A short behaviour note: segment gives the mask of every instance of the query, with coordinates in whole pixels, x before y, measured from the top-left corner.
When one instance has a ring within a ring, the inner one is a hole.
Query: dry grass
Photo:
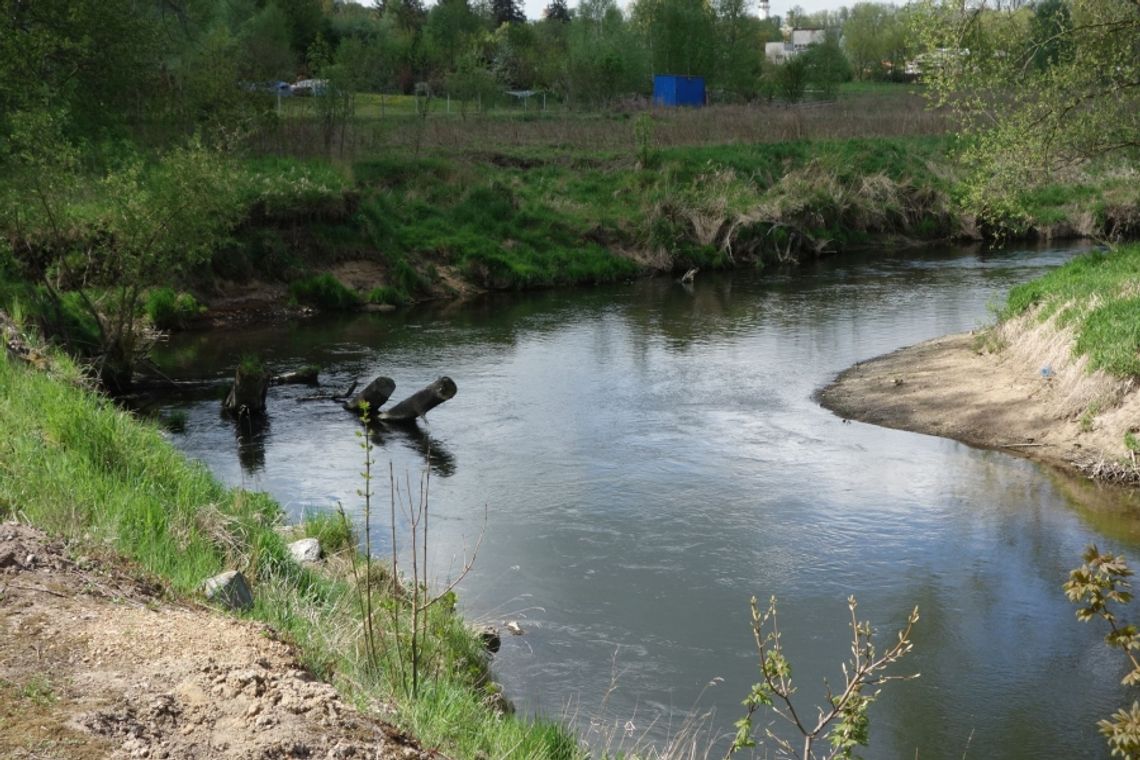
[[[768,143],[805,139],[810,140],[935,135],[945,134],[952,125],[949,113],[931,110],[918,92],[901,90],[897,93],[856,93],[833,101],[792,105],[778,104],[720,105],[699,109],[648,109],[652,119],[652,141],[655,147],[699,146],[732,143]],[[502,112],[483,115],[430,114],[426,120],[404,115],[359,117],[333,140],[333,152],[347,159],[398,149],[460,151],[496,149],[543,148],[608,151],[634,149],[633,114],[630,110],[583,113],[551,110],[546,112]],[[326,152],[320,126],[312,120],[292,119],[256,139],[254,148],[263,152],[296,155],[321,155]]]
[[[1051,411],[1058,419],[1071,419],[1086,413],[1090,409],[1105,411],[1115,408],[1134,385],[1133,381],[1112,376],[1102,370],[1089,371],[1089,356],[1074,354],[1075,330],[1073,324],[1061,326],[1056,315],[1044,321],[1039,321],[1035,309],[1020,316],[1008,320],[995,327],[997,338],[1006,346],[1005,353],[1024,366],[1027,372],[1048,373],[1052,390],[1050,398]]]

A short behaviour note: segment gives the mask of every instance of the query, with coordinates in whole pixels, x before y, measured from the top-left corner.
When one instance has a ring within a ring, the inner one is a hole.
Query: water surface
[[[812,400],[815,391],[852,363],[943,334],[980,327],[1008,288],[1068,259],[1068,250],[955,250],[842,257],[786,272],[701,274],[691,289],[661,278],[601,288],[486,297],[473,303],[176,338],[158,358],[178,378],[225,378],[243,352],[256,351],[281,370],[316,361],[332,388],[385,373],[397,381],[396,400],[446,373],[460,392],[411,432],[390,431],[379,437],[378,466],[414,480],[429,462],[436,575],[445,579],[487,523],[478,562],[460,589],[465,614],[479,621],[518,620],[527,634],[506,639],[494,669],[520,710],[572,718],[593,743],[666,740],[691,713],[712,713],[702,724],[723,745],[749,686],[758,676],[748,621],[749,597],[775,595],[804,713],[822,700],[824,677],[836,684],[848,645],[846,597],[888,638],[916,603],[922,612],[913,654],[901,671],[921,671],[919,680],[890,685],[872,711],[870,758],[1054,758],[1107,756],[1094,724],[1126,699],[1115,683],[1123,673],[1123,658],[1105,648],[1099,628],[1077,623],[1059,587],[1092,540],[1136,559],[1138,534],[1120,498],[1068,482],[1026,461],[937,438],[842,421]],[[332,403],[294,401],[309,388],[273,388],[269,426],[245,437],[219,415],[217,398],[168,398],[164,406],[186,410],[190,423],[176,444],[230,483],[272,492],[293,516],[343,506],[358,515],[361,455],[352,417]]]

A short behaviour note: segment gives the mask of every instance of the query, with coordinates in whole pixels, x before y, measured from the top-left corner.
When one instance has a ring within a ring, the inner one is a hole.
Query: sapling
[[[917,606],[908,616],[906,626],[898,632],[896,641],[881,653],[875,648],[871,623],[859,621],[856,615],[857,603],[854,596],[848,598],[852,639],[850,661],[843,664],[844,685],[840,692],[835,694],[829,685],[826,692],[827,708],[818,708],[814,722],[799,713],[792,700],[794,691],[790,663],[785,657],[778,620],[776,599],[773,595],[763,613],[755,596],[751,601],[752,632],[759,656],[762,681],[754,685],[743,703],[747,712],[736,724],[737,732],[726,756],[726,760],[741,749],[757,745],[753,735],[753,716],[762,707],[768,708],[793,727],[803,741],[798,749],[787,739],[766,728],[764,733],[775,745],[780,755],[804,760],[850,758],[854,749],[867,744],[869,727],[868,710],[888,681],[916,679],[919,674],[885,675],[887,669],[912,651],[911,632],[919,618]],[[817,754],[816,745],[825,740],[830,747]]]

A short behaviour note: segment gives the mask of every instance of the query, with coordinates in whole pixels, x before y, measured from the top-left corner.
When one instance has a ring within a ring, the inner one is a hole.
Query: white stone
[[[306,538],[293,542],[287,546],[294,560],[300,563],[308,563],[320,561],[322,554],[322,550],[318,539],[314,538]]]

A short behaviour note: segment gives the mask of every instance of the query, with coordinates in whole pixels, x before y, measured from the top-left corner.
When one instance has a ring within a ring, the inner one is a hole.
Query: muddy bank
[[[1124,444],[1124,434],[1140,423],[1140,399],[1130,383],[1088,373],[1082,361],[1072,359],[1068,336],[1049,325],[1034,327],[1022,323],[993,332],[958,334],[935,339],[860,363],[843,372],[817,395],[821,405],[845,418],[886,427],[951,438],[978,447],[998,449],[1105,482],[1140,486],[1140,475],[1135,456]]]

